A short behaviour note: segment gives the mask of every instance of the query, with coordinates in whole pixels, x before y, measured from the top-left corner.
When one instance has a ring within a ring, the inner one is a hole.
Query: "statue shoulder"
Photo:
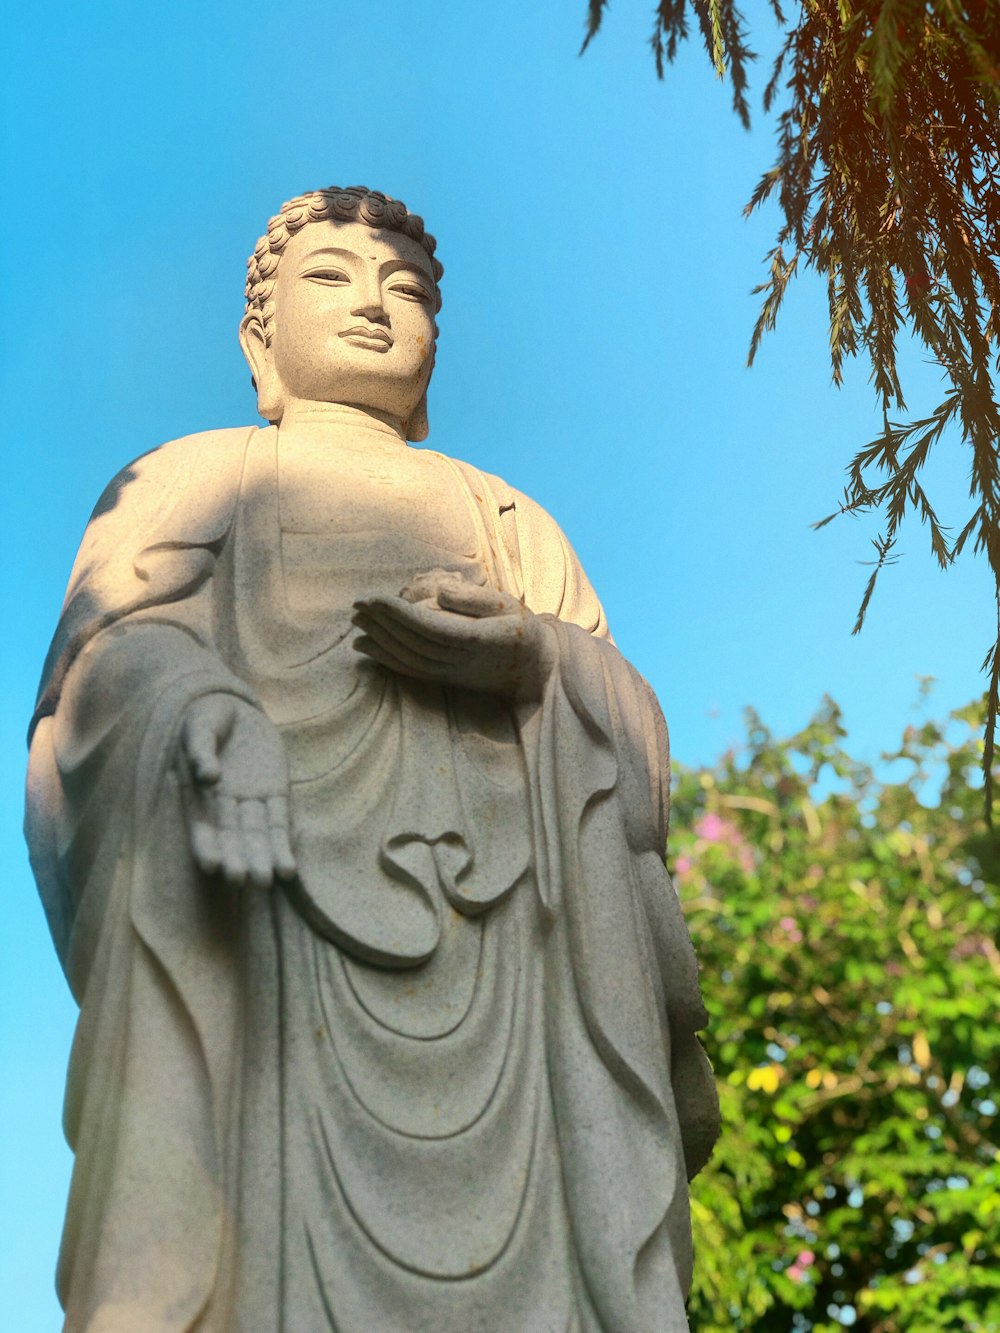
[[[156,511],[164,512],[196,482],[226,482],[235,470],[237,479],[246,443],[256,427],[234,427],[199,432],[166,442],[139,456],[119,471],[106,486],[92,512],[90,524],[118,512],[148,521]]]
[[[486,495],[476,494],[479,499],[487,499],[491,507],[496,509],[498,514],[515,511],[519,514],[521,526],[530,526],[553,534],[561,532],[556,521],[543,507],[499,476],[486,472],[460,460],[455,460],[475,492],[477,485],[485,488]]]
[[[162,540],[208,545],[220,538],[228,528],[236,500],[246,446],[256,427],[240,427],[200,432],[162,444],[128,464],[107,485],[91,514],[66,598],[70,600],[80,580],[107,563],[117,564],[123,558],[129,561],[143,548]]]
[[[557,522],[541,505],[497,475],[491,474],[460,460],[451,460],[462,472],[469,487],[476,499],[493,520],[506,520],[504,526],[508,528],[516,524],[518,544],[526,540],[533,546],[541,548],[548,547],[551,553],[565,544],[566,540]]]
[[[169,601],[205,567],[205,548],[212,548],[228,531],[238,498],[243,459],[255,426],[201,432],[168,442],[132,461],[115,476],[103,492],[88,522],[69,581],[60,619],[43,671],[36,719],[55,708],[63,678],[81,647],[102,628],[138,608]],[[159,551],[169,558],[160,561],[152,575],[142,555]]]
[[[462,464],[474,492],[481,502],[485,501],[504,534],[505,540],[518,566],[525,600],[533,610],[552,614],[580,626],[596,637],[611,638],[601,605],[576,554],[555,518],[540,504],[502,478]]]

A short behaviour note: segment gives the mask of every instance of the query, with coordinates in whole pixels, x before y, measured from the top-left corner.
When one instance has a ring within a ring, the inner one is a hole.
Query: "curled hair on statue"
[[[435,311],[440,310],[441,298],[437,286],[443,274],[443,265],[435,258],[436,240],[425,228],[422,218],[408,210],[402,202],[363,186],[341,187],[332,186],[299,196],[283,204],[278,213],[268,221],[266,233],[258,241],[247,263],[246,315],[257,318],[266,344],[271,342],[274,313],[273,293],[280,258],[292,235],[310,222],[319,221],[350,222],[359,221],[369,226],[399,232],[419,244],[427,252],[435,282]]]

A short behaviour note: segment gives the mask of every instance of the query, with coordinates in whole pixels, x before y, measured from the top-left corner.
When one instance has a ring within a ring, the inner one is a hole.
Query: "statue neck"
[[[293,399],[287,404],[278,427],[280,436],[290,441],[333,446],[343,443],[354,443],[374,446],[407,447],[403,424],[399,419],[379,410],[348,404]]]

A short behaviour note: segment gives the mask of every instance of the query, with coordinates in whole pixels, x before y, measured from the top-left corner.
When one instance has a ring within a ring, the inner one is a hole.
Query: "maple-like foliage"
[[[873,571],[864,592],[854,631],[861,629],[879,571],[891,562],[901,525],[912,514],[927,527],[934,558],[946,568],[967,548],[987,558],[996,588],[996,630],[984,664],[989,686],[983,762],[988,814],[992,808],[992,778],[1000,689],[1000,409],[997,399],[1000,350],[1000,9],[999,0],[800,0],[785,14],[777,0],[769,0],[783,37],[763,98],[764,110],[777,115],[777,156],[748,201],[747,213],[770,201],[780,208],[781,222],[760,293],[764,296],[749,348],[751,363],[764,333],[773,328],[790,281],[800,268],[813,269],[826,281],[829,309],[829,341],[834,381],[840,383],[846,357],[866,356],[884,419],[883,432],[852,457],[843,501],[835,514],[873,512],[882,516]],[[734,0],[662,0],[655,10],[651,42],[659,75],[673,58],[693,16],[716,70],[731,81],[735,110],[749,124],[748,69],[753,58],[744,16]],[[944,436],[957,433],[967,450],[971,504],[958,530],[943,526],[921,478],[929,456]],[[927,417],[909,421],[896,352],[913,335],[942,371],[946,387],[941,404]],[[600,28],[607,0],[590,0],[584,49]]]
[[[831,1333],[850,1326],[858,1333],[987,1333],[1000,1327],[1000,961],[996,928],[1000,906],[1000,835],[976,826],[983,707],[962,709],[945,722],[913,725],[878,773],[850,758],[836,705],[827,701],[808,726],[789,740],[778,740],[750,713],[747,743],[710,768],[676,772],[669,860],[700,959],[702,987],[711,1022],[705,1042],[718,1078],[725,1130],[711,1162],[691,1185],[696,1262],[689,1314],[693,1333]]]

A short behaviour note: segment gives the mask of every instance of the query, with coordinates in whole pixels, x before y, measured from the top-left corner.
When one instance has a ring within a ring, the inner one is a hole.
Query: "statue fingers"
[[[395,620],[387,623],[366,612],[358,611],[352,618],[352,623],[365,634],[392,650],[413,654],[414,660],[423,659],[430,664],[447,662],[453,658],[455,650],[453,645],[428,640],[425,634]]]
[[[219,870],[221,863],[221,852],[217,830],[212,822],[198,814],[190,815],[189,834],[191,849],[197,865],[204,874],[213,875]]]
[[[385,631],[397,634],[404,632],[413,637],[410,642],[420,646],[415,649],[427,656],[444,653],[440,660],[451,660],[453,652],[481,639],[481,632],[473,618],[427,604],[413,604],[399,598],[373,598],[355,603],[356,615],[365,617],[367,629],[373,622]]]
[[[370,623],[365,626],[365,633],[355,640],[355,648],[392,669],[404,670],[405,673],[428,679],[439,679],[448,668],[448,659],[428,656],[410,647],[381,625]]]
[[[436,601],[442,586],[460,583],[469,584],[484,584],[486,580],[486,572],[482,563],[477,561],[468,563],[463,562],[452,567],[437,567],[418,573],[400,592],[400,597],[410,602]]]
[[[221,775],[221,766],[218,755],[216,738],[213,730],[195,722],[186,722],[182,734],[182,739],[190,777],[196,782],[206,784],[216,783]]]
[[[454,576],[452,572],[439,568],[435,568],[417,574],[405,587],[400,590],[399,596],[408,602],[415,603],[423,601],[433,602],[436,598],[442,580]]]
[[[412,654],[403,655],[385,647],[369,636],[360,636],[353,641],[354,649],[376,664],[396,674],[418,680],[445,684],[450,683],[450,677],[444,664],[436,663],[418,663],[413,660]]]
[[[290,841],[288,799],[283,796],[269,797],[267,807],[272,860],[275,872],[282,879],[292,878],[297,872],[297,865]]]
[[[219,869],[220,855],[216,828],[215,795],[214,790],[197,784],[191,780],[191,775],[184,769],[181,775],[180,791],[185,822],[191,851],[197,865],[203,873],[212,874]]]
[[[196,782],[209,784],[217,782],[221,774],[219,751],[232,730],[235,714],[232,697],[225,695],[207,695],[195,700],[188,710],[182,729],[182,742],[187,759],[190,774]]]
[[[439,588],[437,599],[441,608],[466,616],[480,618],[514,614],[522,609],[518,600],[511,595],[491,588],[463,582],[444,584]]]
[[[406,628],[412,632],[428,634],[433,628],[434,619],[442,617],[440,611],[428,602],[418,603],[409,601],[402,597],[374,596],[355,601],[353,621],[358,624],[358,617],[364,617],[368,624],[375,623],[384,628]]]
[[[239,825],[247,876],[252,886],[261,889],[270,888],[274,873],[269,821],[266,803],[261,798],[241,799],[238,804]]]
[[[219,816],[220,871],[231,884],[240,886],[245,883],[248,870],[240,821],[237,798],[230,796],[219,796],[217,805]]]

